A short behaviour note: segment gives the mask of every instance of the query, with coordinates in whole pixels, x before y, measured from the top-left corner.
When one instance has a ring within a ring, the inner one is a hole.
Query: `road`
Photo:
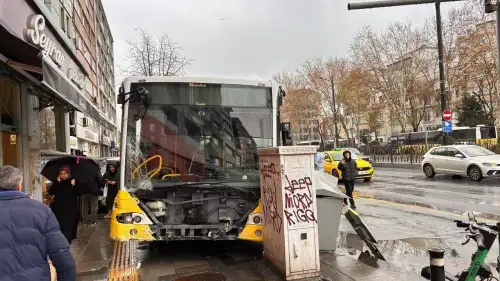
[[[434,247],[443,247],[446,252],[446,270],[454,274],[461,271],[468,266],[472,254],[476,249],[475,243],[471,242],[463,247],[461,243],[465,241],[465,232],[455,226],[453,219],[468,219],[458,214],[444,212],[417,206],[411,206],[372,199],[357,199],[358,211],[379,243],[379,248],[388,261],[401,267],[419,274],[422,267],[429,264],[427,249]],[[255,276],[254,271],[261,267],[262,249],[252,244],[237,242],[214,242],[203,241],[199,242],[178,242],[165,244],[154,251],[144,250],[140,252],[142,263],[141,273],[146,279],[164,276],[165,280],[190,272],[208,271],[229,272],[233,269],[248,277],[253,275],[256,280],[271,280],[268,272],[262,276]],[[338,253],[347,255],[352,254],[355,259],[360,251],[353,251],[349,249],[350,242],[357,237],[348,221],[342,216],[338,238],[340,247]],[[495,243],[487,260],[494,270],[496,263],[496,258],[499,252],[498,243]]]
[[[359,196],[407,204],[413,204],[430,208],[464,214],[468,211],[474,211],[478,217],[500,220],[500,179],[485,179],[480,182],[472,182],[468,178],[458,179],[453,179],[449,176],[437,175],[432,179],[427,179],[420,170],[412,169],[400,169],[376,168],[374,179],[369,183],[359,182],[355,188]]]
[[[357,210],[379,243],[379,248],[387,260],[403,268],[419,273],[422,267],[429,264],[427,249],[434,247],[440,247],[446,250],[445,266],[447,271],[454,274],[461,271],[468,266],[472,254],[476,249],[476,245],[473,241],[464,246],[460,245],[465,239],[465,232],[455,226],[453,220],[466,220],[467,218],[461,215],[417,206],[412,206],[373,199],[357,199]],[[345,245],[349,237],[356,234],[347,220],[343,217],[339,232],[339,240]],[[496,258],[499,253],[498,243],[494,243],[492,250],[487,258],[487,262],[494,269],[496,265]],[[495,222],[485,220],[489,223]]]

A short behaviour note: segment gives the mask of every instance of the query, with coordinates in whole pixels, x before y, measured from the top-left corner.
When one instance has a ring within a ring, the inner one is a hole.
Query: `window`
[[[72,25],[69,14],[66,13],[65,15],[66,31],[67,34],[70,39],[74,38],[73,37],[71,25]]]
[[[431,153],[431,155],[440,156],[446,156],[446,153],[445,148],[438,148],[434,149]]]
[[[59,15],[61,27],[65,32],[67,31],[66,20],[65,10],[64,7],[61,7],[60,9],[60,13]]]
[[[456,154],[461,154],[457,149],[448,147],[449,148],[445,148],[446,154],[446,156],[451,157],[455,157]]]

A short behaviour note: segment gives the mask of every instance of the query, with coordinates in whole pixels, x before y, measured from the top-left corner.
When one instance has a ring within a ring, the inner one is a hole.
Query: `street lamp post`
[[[463,0],[386,0],[382,1],[378,1],[357,3],[348,3],[348,10],[368,9],[375,8],[390,7],[412,5],[424,4],[428,4],[435,3],[436,17],[438,48],[439,71],[441,106],[442,111],[446,110],[446,98],[445,77],[443,57],[443,49],[442,28],[440,8],[440,2],[448,2],[465,1]],[[443,142],[446,143],[446,135],[447,134],[443,133]]]

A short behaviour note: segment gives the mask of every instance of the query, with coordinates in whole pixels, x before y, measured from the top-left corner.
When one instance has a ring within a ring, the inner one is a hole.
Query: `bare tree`
[[[407,131],[408,124],[415,131],[426,113],[429,103],[435,95],[434,86],[437,81],[437,52],[429,43],[429,35],[422,29],[415,28],[409,23],[393,23],[381,34],[377,34],[369,27],[365,27],[356,37],[351,46],[351,52],[354,60],[366,73],[365,79],[373,92],[382,93],[388,104],[389,109],[394,115],[400,126],[402,131]],[[429,87],[423,90],[423,86]]]
[[[284,103],[281,109],[282,120],[292,122],[292,135],[297,141],[297,137],[300,132],[300,128],[304,126],[310,127],[311,123],[317,128],[318,132],[321,132],[320,124],[315,120],[313,124],[311,119],[315,119],[318,117],[317,113],[321,104],[321,98],[320,94],[309,87],[307,85],[302,77],[296,73],[283,73],[274,74],[273,79],[279,83],[286,91],[286,98],[284,99]]]
[[[142,29],[136,29],[139,31],[140,37],[138,41],[127,41],[128,47],[126,58],[128,65],[123,71],[128,75],[143,76],[172,76],[183,75],[188,67],[190,66],[191,60],[181,55],[182,50],[181,46],[177,43],[171,40],[166,33],[156,37]]]
[[[344,58],[330,58],[326,59],[320,58],[315,58],[307,61],[300,67],[298,71],[304,78],[309,86],[316,92],[320,93],[322,106],[321,107],[320,114],[326,119],[332,122],[325,122],[325,125],[330,133],[337,139],[334,119],[341,125],[345,132],[347,138],[349,142],[351,139],[347,125],[346,119],[343,113],[343,108],[342,99],[336,98],[343,95],[346,76],[348,74],[350,65],[348,60]]]

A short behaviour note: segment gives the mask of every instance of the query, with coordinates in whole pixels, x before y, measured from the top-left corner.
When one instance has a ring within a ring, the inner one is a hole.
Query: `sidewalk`
[[[182,245],[179,249],[170,250],[175,254],[167,253],[157,253],[155,257],[145,260],[142,264],[140,271],[141,281],[166,281],[170,280],[185,281],[251,281],[264,280],[274,281],[283,280],[281,276],[275,271],[274,267],[263,258],[258,246],[253,245],[255,255],[244,251],[233,255],[229,253],[217,256],[209,256],[184,250]],[[108,239],[108,223],[102,220],[97,227],[80,227],[78,239],[70,246],[77,265],[77,281],[102,281],[107,280],[107,272],[112,253],[113,242]],[[382,261],[370,266],[349,255],[339,255],[328,253],[321,253],[321,277],[314,280],[349,281],[390,281],[403,280],[407,281],[420,280],[426,280],[411,272],[403,271],[397,267]],[[168,244],[169,248],[175,248],[175,242]]]

